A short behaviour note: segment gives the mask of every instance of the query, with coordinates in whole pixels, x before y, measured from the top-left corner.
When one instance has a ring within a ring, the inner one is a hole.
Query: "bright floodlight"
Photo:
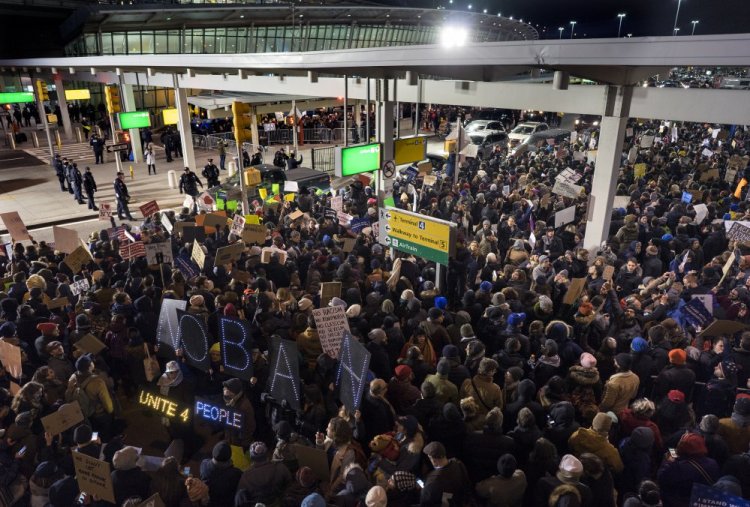
[[[462,27],[452,26],[445,26],[442,31],[442,45],[447,48],[464,46],[468,38],[468,33],[466,29]]]

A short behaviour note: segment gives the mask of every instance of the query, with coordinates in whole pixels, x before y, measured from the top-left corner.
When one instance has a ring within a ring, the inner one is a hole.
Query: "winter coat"
[[[691,369],[684,365],[678,365],[670,364],[665,367],[657,376],[654,383],[652,398],[657,403],[661,401],[667,394],[671,390],[675,389],[681,391],[685,396],[685,402],[688,403],[692,402],[693,389],[696,379],[695,373]]]
[[[478,416],[483,417],[493,408],[497,407],[502,409],[504,405],[504,399],[502,389],[498,385],[494,383],[491,376],[482,374],[477,374],[471,379],[466,379],[460,389],[460,395],[461,399],[471,396],[475,399],[479,407]]]
[[[567,378],[568,390],[571,402],[576,410],[577,417],[584,417],[591,420],[597,411],[598,413],[598,404],[601,397],[602,389],[598,370],[595,367],[591,368],[585,368],[579,365],[573,365],[569,370]]]
[[[619,477],[619,487],[622,492],[637,492],[639,485],[642,480],[650,477],[652,473],[652,459],[653,453],[652,449],[654,442],[654,434],[645,427],[639,427],[634,430],[630,437],[626,437],[620,444],[619,450],[624,466],[623,472]]]
[[[386,401],[371,395],[368,390],[363,398],[362,404],[360,408],[365,426],[366,434],[365,438],[369,443],[375,436],[392,431],[395,423],[393,411]]]
[[[402,381],[393,377],[388,384],[387,397],[394,409],[398,413],[406,413],[421,396],[420,390],[408,381]]]
[[[505,478],[499,475],[488,478],[476,484],[475,490],[478,496],[487,500],[486,506],[491,507],[521,507],[527,485],[526,476],[522,470],[515,470],[513,474],[510,478]]]
[[[498,457],[507,453],[511,454],[515,454],[515,443],[513,439],[508,436],[485,427],[483,431],[477,431],[468,433],[464,441],[463,456],[469,472],[472,482],[476,483],[489,477],[496,468]]]
[[[637,375],[630,371],[613,374],[604,386],[604,393],[601,401],[599,405],[599,411],[604,412],[610,411],[617,413],[628,407],[630,401],[636,397],[639,386],[639,379]]]
[[[544,437],[551,441],[555,445],[559,457],[569,453],[568,441],[571,435],[577,431],[580,427],[579,423],[575,421],[575,409],[571,403],[567,402],[562,402],[554,404],[550,407],[549,414],[550,421],[548,426],[544,431]]]
[[[116,505],[120,505],[129,498],[134,496],[138,496],[144,499],[149,497],[149,489],[151,478],[146,472],[142,471],[138,466],[129,470],[122,470],[116,469],[111,472],[112,481],[116,503]]]
[[[741,426],[731,417],[719,419],[719,424],[718,435],[722,437],[727,444],[730,454],[737,454],[747,452],[750,442],[750,424]]]
[[[244,490],[245,494],[245,498],[250,500],[248,504],[253,505],[258,502],[270,505],[280,498],[284,490],[292,481],[292,476],[288,469],[284,464],[276,462],[262,462],[253,464],[250,468],[244,471],[241,476],[237,488],[237,492]]]
[[[617,414],[619,421],[619,425],[621,436],[626,437],[630,436],[634,430],[640,427],[646,427],[651,429],[654,437],[654,444],[656,449],[659,450],[663,448],[663,444],[662,435],[659,426],[653,421],[649,419],[643,419],[636,416],[629,407],[616,414]]]
[[[425,377],[425,382],[432,384],[435,388],[436,394],[436,398],[443,404],[450,402],[458,405],[460,401],[457,387],[445,377],[439,374],[432,374]]]
[[[657,477],[661,492],[664,507],[688,507],[690,500],[692,485],[696,483],[711,486],[719,478],[720,472],[717,463],[712,459],[707,457],[691,458],[678,458],[674,460],[665,460],[658,472]]]
[[[617,450],[608,440],[606,435],[603,435],[590,428],[579,428],[569,439],[569,446],[572,453],[578,456],[585,452],[590,452],[599,456],[612,472],[619,473],[623,470],[623,463]]]

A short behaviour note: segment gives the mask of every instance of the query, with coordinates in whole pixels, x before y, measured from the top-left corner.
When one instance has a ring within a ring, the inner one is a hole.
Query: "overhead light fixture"
[[[442,30],[441,35],[442,45],[447,48],[464,46],[468,38],[468,33],[466,28],[458,26],[445,26]]]

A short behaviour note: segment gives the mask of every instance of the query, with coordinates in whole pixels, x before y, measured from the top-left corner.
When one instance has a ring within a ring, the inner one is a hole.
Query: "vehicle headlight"
[[[578,125],[580,124],[580,120],[576,119],[578,120],[575,120],[575,124]]]
[[[599,125],[599,121],[594,121],[593,124],[594,126],[598,126]]]

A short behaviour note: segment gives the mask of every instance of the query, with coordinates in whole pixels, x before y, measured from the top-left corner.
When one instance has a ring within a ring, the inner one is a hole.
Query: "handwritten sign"
[[[746,241],[750,241],[750,228],[736,221],[726,233],[727,238],[733,240],[742,242]]]
[[[266,264],[270,263],[273,255],[277,255],[280,264],[285,264],[287,257],[287,252],[283,250],[273,247],[263,247],[261,254],[261,263]]]
[[[5,370],[10,374],[10,376],[16,379],[20,379],[22,374],[22,361],[21,348],[4,340],[0,339],[0,360],[4,366]]]
[[[555,228],[559,228],[566,224],[575,221],[575,206],[572,206],[560,211],[555,214]]]
[[[243,215],[237,215],[232,219],[231,233],[239,237],[241,237],[245,226],[246,220]]]
[[[78,232],[75,230],[57,226],[53,226],[53,234],[55,245],[55,249],[67,254],[71,253],[80,246],[80,242]]]
[[[343,307],[339,306],[332,306],[313,310],[313,315],[323,351],[333,358],[337,359],[342,338],[345,332],[350,332],[349,324]]]
[[[155,200],[152,200],[143,205],[139,208],[144,218],[146,218],[160,211],[158,204]]]
[[[72,401],[74,402],[61,405],[57,411],[41,418],[41,421],[45,431],[53,435],[57,435],[77,425],[83,421],[84,417],[78,401]]]
[[[88,333],[82,337],[72,345],[76,347],[86,353],[90,353],[94,355],[99,354],[102,350],[106,348],[106,345],[92,334]]]
[[[65,258],[63,262],[69,267],[74,274],[79,273],[84,265],[91,261],[92,259],[91,255],[87,248],[81,245],[68,255]]]
[[[247,244],[253,244],[262,245],[265,243],[266,237],[268,231],[266,227],[262,225],[258,224],[248,224],[246,223],[243,230],[241,234],[242,240]]]
[[[204,265],[205,261],[205,254],[201,246],[196,238],[193,243],[191,258],[198,266],[198,267],[202,269]]]
[[[565,295],[563,300],[563,304],[573,305],[575,302],[584,290],[586,285],[586,278],[573,278],[571,282]]]
[[[240,259],[241,256],[245,249],[244,243],[240,241],[234,244],[217,249],[215,260],[214,266],[221,266]]]
[[[170,234],[172,234],[174,227],[169,217],[166,213],[162,213],[161,216],[161,223],[165,230]]]
[[[77,451],[72,451],[73,460],[76,474],[76,478],[80,490],[93,495],[100,499],[115,504],[115,499],[109,462],[99,460]]]
[[[88,279],[84,278],[71,284],[70,288],[73,295],[78,295],[89,290],[90,286]]]
[[[12,239],[16,241],[30,240],[31,238],[25,225],[16,211],[9,212],[0,214],[0,218],[7,229]]]
[[[582,190],[583,192],[583,187],[578,185],[572,184],[567,181],[558,180],[553,187],[552,192],[556,194],[575,199],[581,196]]]
[[[67,297],[59,297],[54,299],[53,299],[47,303],[46,307],[50,310],[61,308],[69,304],[69,301]]]
[[[145,250],[147,261],[149,265],[166,264],[172,264],[172,252],[171,243],[167,242],[161,242],[159,243],[150,243],[145,245]]]

